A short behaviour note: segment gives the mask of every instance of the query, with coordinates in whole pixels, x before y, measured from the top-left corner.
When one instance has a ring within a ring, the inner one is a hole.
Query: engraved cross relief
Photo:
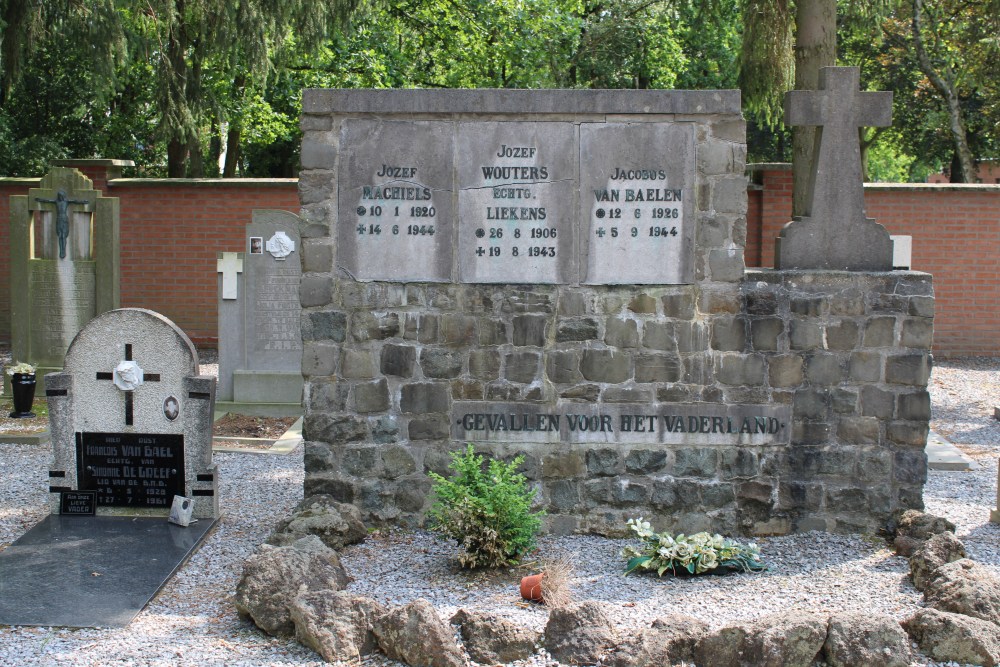
[[[243,273],[244,263],[242,253],[223,252],[217,254],[217,272],[222,274],[222,299],[227,300],[234,300],[238,298],[238,274]]]
[[[862,166],[858,127],[891,125],[892,92],[867,92],[859,90],[860,73],[857,67],[825,67],[820,70],[819,91],[790,91],[785,98],[786,123],[791,126],[818,126],[812,177],[803,217],[795,219],[782,230],[778,252],[778,269],[891,270],[892,248],[886,229],[865,216]]]
[[[160,373],[145,373],[133,358],[132,344],[125,344],[124,360],[120,362],[112,372],[96,372],[96,380],[111,380],[125,395],[125,425],[130,426],[134,424],[134,408],[133,397],[135,389],[145,382],[160,382]]]

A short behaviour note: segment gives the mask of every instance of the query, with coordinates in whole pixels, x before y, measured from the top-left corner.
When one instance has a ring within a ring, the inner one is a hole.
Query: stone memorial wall
[[[445,473],[450,455],[468,441],[494,456],[525,455],[524,472],[535,486],[552,532],[621,532],[628,516],[656,517],[658,526],[675,530],[763,534],[815,529],[858,530],[880,526],[894,508],[920,506],[929,403],[926,391],[934,292],[928,275],[915,273],[745,272],[743,258],[746,207],[745,130],[737,91],[308,91],[304,95],[302,163],[302,321],[307,493],[323,492],[359,506],[370,522],[418,525],[431,502],[427,470]]]

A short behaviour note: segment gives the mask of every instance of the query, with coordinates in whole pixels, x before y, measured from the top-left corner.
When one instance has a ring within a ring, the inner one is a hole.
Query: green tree
[[[236,3],[223,0],[145,0],[132,14],[137,37],[144,46],[144,56],[157,74],[157,104],[160,116],[160,132],[167,145],[167,172],[170,177],[205,174],[202,159],[202,134],[205,126],[216,120],[223,86],[213,84],[211,79],[231,81],[228,93],[230,108],[237,108],[246,95],[256,90],[250,83],[261,85],[272,71],[276,53],[281,51],[287,37],[296,34],[298,47],[306,51],[317,46],[334,28],[345,23],[355,4],[355,0],[335,0],[314,4],[305,0],[246,0]],[[231,150],[238,154],[241,118],[235,113],[231,119]]]

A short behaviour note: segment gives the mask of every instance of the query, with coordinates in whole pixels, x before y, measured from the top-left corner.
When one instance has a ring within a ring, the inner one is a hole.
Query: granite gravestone
[[[216,379],[198,374],[198,356],[188,337],[173,323],[155,312],[139,309],[120,309],[107,312],[91,320],[74,340],[67,353],[64,372],[49,374],[45,391],[49,406],[54,461],[49,472],[52,513],[61,513],[63,492],[96,492],[96,515],[168,516],[174,495],[193,497],[195,518],[219,517],[217,469],[212,461],[212,428]]]
[[[61,368],[66,350],[78,331],[94,316],[118,307],[120,301],[119,216],[118,198],[105,197],[93,189],[91,181],[76,169],[55,166],[42,180],[39,187],[30,189],[28,195],[11,196],[10,201],[11,231],[10,241],[11,265],[11,341],[13,358],[35,364],[40,380],[46,372]]]
[[[776,247],[776,269],[816,269],[870,271],[892,271],[893,247],[887,229],[865,215],[861,157],[858,127],[891,125],[892,92],[859,92],[860,69],[855,67],[825,67],[820,70],[819,91],[788,91],[785,100],[786,123],[791,126],[815,126],[817,146],[805,215],[790,222],[782,229]]]
[[[220,253],[218,262],[219,284],[219,371],[218,408],[247,414],[301,414],[302,379],[300,365],[302,349],[299,291],[301,268],[300,255],[299,218],[290,212],[278,210],[254,210],[252,221],[246,228],[245,249],[244,253]]]

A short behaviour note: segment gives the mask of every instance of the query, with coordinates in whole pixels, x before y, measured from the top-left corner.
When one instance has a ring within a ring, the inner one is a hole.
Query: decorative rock
[[[936,535],[922,543],[909,559],[911,576],[915,588],[920,591],[924,591],[927,583],[934,575],[934,571],[939,567],[966,557],[966,551],[961,541],[952,532],[944,532]]]
[[[897,522],[896,535],[925,541],[934,535],[944,532],[955,532],[955,525],[947,519],[916,510],[905,510]]]
[[[967,559],[962,559],[938,567],[934,572],[934,576],[926,585],[924,592],[928,606],[938,610],[961,614],[1000,624],[1000,579],[986,566]]]
[[[630,635],[616,647],[605,663],[610,667],[655,667],[693,661],[695,645],[707,632],[709,626],[701,620],[682,614],[671,614],[654,620],[650,630]]]
[[[788,612],[756,621],[750,628],[743,656],[745,664],[767,667],[782,667],[794,665],[811,665],[820,653],[827,637],[828,617],[817,614],[798,612]]]
[[[616,643],[618,638],[616,630],[604,611],[602,604],[596,601],[590,600],[552,609],[544,633],[544,645],[553,658],[562,663],[577,665],[597,663],[605,651]]]
[[[278,546],[286,546],[307,535],[316,535],[330,549],[339,550],[348,545],[361,543],[367,535],[367,530],[361,519],[361,513],[355,506],[338,502],[330,495],[318,494],[307,497],[297,505],[292,516],[280,521],[266,543]]]
[[[448,625],[443,622],[430,602],[421,598],[401,607],[396,608],[376,619],[373,625],[373,630],[381,648],[389,658],[403,662],[414,667],[464,667],[465,661]]]
[[[478,663],[486,664],[507,663],[526,659],[534,653],[536,645],[540,640],[541,634],[520,627],[494,614],[473,612],[460,609],[451,620],[452,625],[460,625],[463,642],[470,657]]]
[[[294,599],[289,606],[290,615],[295,627],[295,636],[300,643],[316,651],[327,662],[359,660],[361,656],[375,652],[379,649],[372,627],[374,619],[385,614],[386,610],[379,602],[343,591],[319,590],[301,594]]]
[[[910,662],[911,652],[908,637],[897,621],[887,616],[863,613],[847,613],[834,615],[829,622],[827,637],[823,649],[825,660],[830,667],[855,667],[862,665],[869,667],[907,667]]]
[[[349,580],[335,552],[327,547],[315,536],[307,536],[288,546],[278,547],[263,544],[259,552],[250,557],[244,565],[242,577],[237,585],[235,602],[241,616],[251,618],[257,626],[269,634],[279,636],[292,634],[294,627],[289,611],[289,605],[296,596],[304,592],[327,589],[338,590],[346,586]]]
[[[920,647],[922,652],[936,661],[964,664],[974,664],[986,667],[994,667],[1000,663],[1000,628],[993,623],[963,615],[944,612],[933,609],[924,609],[919,611],[912,617],[903,622],[903,626]]]
[[[789,612],[768,617],[752,623],[742,623],[724,627],[704,635],[694,648],[694,661],[698,664],[712,665],[716,667],[783,667],[793,665],[812,665],[821,652],[826,639],[828,618],[823,615],[799,612]]]

